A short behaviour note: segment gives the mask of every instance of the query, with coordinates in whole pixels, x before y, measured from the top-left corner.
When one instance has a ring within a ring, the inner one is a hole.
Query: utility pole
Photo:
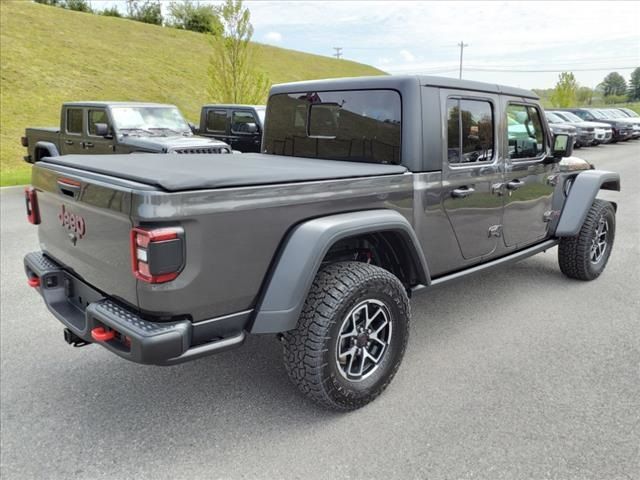
[[[460,56],[459,75],[460,80],[462,77],[463,54],[464,47],[470,46],[462,41],[457,45],[460,47]]]
[[[332,54],[338,59],[340,59],[342,56],[342,47],[333,47],[336,53]]]

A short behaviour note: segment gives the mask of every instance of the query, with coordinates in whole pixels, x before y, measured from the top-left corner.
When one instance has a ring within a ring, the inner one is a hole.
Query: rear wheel
[[[605,268],[611,253],[615,235],[615,211],[611,203],[601,200],[595,200],[589,211],[581,229],[577,236],[561,238],[558,253],[558,258],[561,271],[569,277],[586,281],[596,279]]]
[[[304,394],[316,402],[328,408],[345,411],[360,408],[375,399],[390,383],[402,360],[408,339],[410,314],[408,298],[403,285],[393,274],[379,267],[359,262],[340,262],[323,267],[317,275],[307,298],[296,329],[284,333],[283,340],[285,365],[290,378]]]

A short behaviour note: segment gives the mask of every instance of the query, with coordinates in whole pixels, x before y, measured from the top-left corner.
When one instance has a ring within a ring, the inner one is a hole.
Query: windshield
[[[612,118],[625,118],[625,117],[621,112],[614,110],[606,110],[606,113]]]
[[[582,119],[571,112],[562,112],[562,116],[568,120],[572,122],[580,122],[584,121]]]
[[[256,108],[256,112],[263,126],[264,126],[265,122],[265,118],[266,110],[265,108]]]
[[[142,107],[112,107],[111,111],[116,130],[129,130],[134,132],[142,132],[158,134],[164,134],[172,132],[181,134],[190,132],[190,128],[178,109],[173,107],[140,106]]]
[[[602,111],[598,110],[590,110],[590,112],[595,118],[600,119],[608,119],[609,117],[605,115]]]
[[[635,118],[640,117],[640,115],[634,111],[630,109],[626,108],[621,108],[622,111],[627,114],[628,118],[629,117]]]
[[[554,123],[563,123],[565,120],[558,115],[553,112],[545,112],[547,118],[549,122]]]

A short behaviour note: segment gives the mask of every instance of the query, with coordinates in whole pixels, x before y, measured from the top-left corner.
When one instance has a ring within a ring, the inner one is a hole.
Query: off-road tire
[[[562,273],[571,278],[586,281],[594,280],[602,273],[610,257],[615,237],[615,211],[611,203],[601,200],[595,200],[588,213],[579,233],[575,236],[561,238],[558,250],[558,261]],[[608,225],[607,247],[602,257],[595,264],[591,260],[591,248],[601,219],[605,219]]]
[[[282,338],[285,366],[291,380],[308,397],[320,405],[334,410],[345,411],[358,409],[375,399],[388,386],[398,369],[405,351],[409,335],[410,306],[406,291],[399,279],[386,270],[376,266],[359,262],[341,262],[324,266],[317,274],[307,297],[296,328],[285,333]],[[376,370],[369,377],[359,381],[351,381],[340,373],[336,351],[337,342],[344,320],[357,304],[371,300],[383,303],[389,313],[393,334]]]

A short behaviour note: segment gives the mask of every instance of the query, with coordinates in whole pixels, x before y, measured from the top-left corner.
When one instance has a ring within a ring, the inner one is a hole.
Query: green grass
[[[19,143],[26,126],[58,126],[60,105],[64,101],[81,100],[133,100],[175,103],[190,121],[197,122],[201,105],[210,101],[206,94],[207,76],[210,48],[206,36],[197,33],[155,26],[118,18],[104,17],[37,4],[23,0],[2,0],[0,4],[0,64],[1,68],[0,159],[0,186],[28,183],[30,167],[22,159],[26,151]],[[254,44],[257,68],[265,72],[273,83],[311,79],[385,74],[367,65],[258,44]]]

